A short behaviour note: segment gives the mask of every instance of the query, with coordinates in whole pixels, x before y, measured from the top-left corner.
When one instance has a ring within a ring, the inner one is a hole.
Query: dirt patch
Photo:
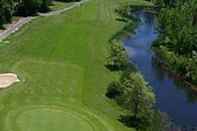
[[[16,74],[10,73],[6,73],[4,74],[0,74],[0,88],[6,88],[10,86],[15,83],[20,81],[17,76]]]

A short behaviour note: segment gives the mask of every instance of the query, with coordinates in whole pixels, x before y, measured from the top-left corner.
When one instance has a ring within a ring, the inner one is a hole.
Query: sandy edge
[[[20,80],[19,80],[17,75],[13,73],[3,73],[5,74],[0,74],[0,88],[6,88],[17,82],[20,82]]]

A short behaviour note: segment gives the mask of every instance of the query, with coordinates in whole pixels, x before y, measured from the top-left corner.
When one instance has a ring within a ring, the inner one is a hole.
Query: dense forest
[[[11,22],[13,15],[26,16],[32,15],[36,15],[37,12],[45,12],[49,11],[49,4],[53,1],[51,0],[0,0],[0,26],[1,28],[3,24]],[[76,1],[80,1],[78,0],[57,0],[60,1],[69,2]]]
[[[160,37],[155,43],[154,45],[154,49],[161,59],[163,64],[167,65],[168,68],[175,73],[178,74],[183,77],[189,82],[195,85],[197,84],[197,0],[156,0],[155,2],[158,9],[159,10],[158,17]]]

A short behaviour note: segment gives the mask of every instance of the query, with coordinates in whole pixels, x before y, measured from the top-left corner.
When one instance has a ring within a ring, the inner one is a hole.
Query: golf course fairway
[[[108,52],[109,43],[109,39],[124,26],[124,23],[116,20],[117,15],[114,11],[120,4],[129,1],[133,4],[149,4],[139,0],[90,0],[84,4],[58,15],[46,17],[39,17],[23,27],[23,28],[6,39],[10,44],[0,43],[0,73],[12,72],[18,75],[20,82],[16,83],[8,88],[0,90],[0,131],[133,131],[135,130],[127,127],[118,121],[121,114],[126,112],[113,102],[105,97],[107,87],[110,82],[119,78],[119,74],[110,72],[104,66]]]

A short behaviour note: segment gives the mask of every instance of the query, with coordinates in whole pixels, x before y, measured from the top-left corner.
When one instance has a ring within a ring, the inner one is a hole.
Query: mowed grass
[[[51,5],[50,4],[50,9],[53,11],[60,10],[58,9],[63,9],[73,5],[75,2],[63,2],[57,1],[53,1]]]
[[[104,66],[105,61],[107,54],[108,40],[124,25],[116,20],[117,17],[113,10],[121,4],[124,0],[91,0],[83,5],[57,16],[43,17],[38,18],[7,39],[11,42],[0,47],[0,72],[13,72],[19,75],[21,82],[16,84],[9,88],[0,91],[0,130],[3,131],[75,131],[129,131],[133,130],[126,127],[118,121],[119,117],[124,111],[111,101],[106,98],[105,94],[107,86],[113,79],[117,79],[118,75],[110,72]],[[136,4],[136,0],[133,2]]]

